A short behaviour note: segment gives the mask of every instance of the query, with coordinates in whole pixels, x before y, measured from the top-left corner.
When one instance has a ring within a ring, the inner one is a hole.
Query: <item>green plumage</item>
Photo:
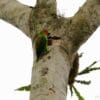
[[[40,34],[39,32],[35,41],[35,46],[36,50],[37,60],[42,56],[47,53],[48,49],[47,51],[47,47],[48,41],[47,36],[44,32],[40,32]]]

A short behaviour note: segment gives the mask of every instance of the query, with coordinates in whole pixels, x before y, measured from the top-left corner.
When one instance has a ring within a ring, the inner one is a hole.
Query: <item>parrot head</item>
[[[46,36],[49,36],[51,34],[47,31],[49,30],[44,29],[43,32]]]

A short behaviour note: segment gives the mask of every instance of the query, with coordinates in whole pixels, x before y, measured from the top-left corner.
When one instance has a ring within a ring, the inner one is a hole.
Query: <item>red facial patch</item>
[[[43,30],[44,34],[47,35],[48,35],[48,31],[47,30]]]

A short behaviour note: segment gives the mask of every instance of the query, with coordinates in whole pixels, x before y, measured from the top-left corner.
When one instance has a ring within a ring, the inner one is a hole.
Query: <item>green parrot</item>
[[[35,41],[35,46],[36,50],[37,62],[41,56],[42,57],[44,54],[48,53],[48,47],[47,49],[48,43],[48,36],[49,34],[47,30],[45,30],[41,31],[41,32],[37,34]]]

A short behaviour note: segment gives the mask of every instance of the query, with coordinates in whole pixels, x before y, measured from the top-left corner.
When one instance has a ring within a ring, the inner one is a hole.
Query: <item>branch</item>
[[[55,6],[56,7],[55,5],[56,1],[57,0],[37,0],[37,4],[41,4],[45,3],[45,5],[47,5],[51,4]]]
[[[56,12],[56,0],[37,0],[37,5],[35,6],[40,7],[42,10],[43,8],[48,9],[50,11],[50,9]],[[49,8],[49,9],[48,9]]]
[[[79,11],[76,13],[74,17],[72,17],[70,27],[69,25],[70,29],[69,27],[69,34],[68,32],[67,37],[69,37],[69,40],[71,40],[71,45],[72,43],[71,48],[72,52],[76,52],[81,45],[88,40],[88,39],[96,30],[99,26],[100,24],[100,10],[99,12],[100,8],[100,0],[87,0],[87,2],[82,6],[84,7],[81,7]]]
[[[15,0],[0,0],[0,18],[10,23],[20,29],[29,37],[30,37],[29,20],[29,17],[32,9],[27,6],[22,4]]]

